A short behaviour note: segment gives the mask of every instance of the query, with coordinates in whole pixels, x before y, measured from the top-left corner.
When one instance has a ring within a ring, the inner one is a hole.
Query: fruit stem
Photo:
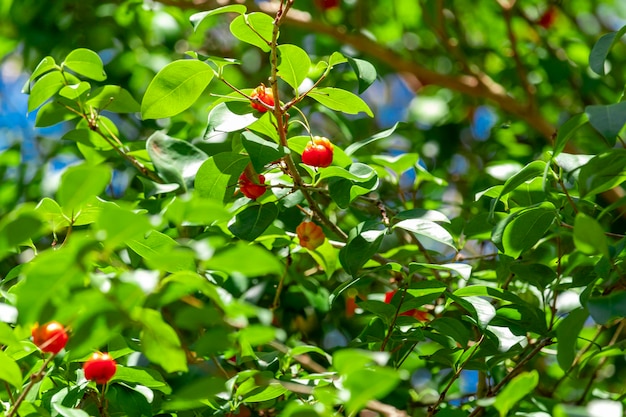
[[[18,411],[19,407],[35,384],[42,380],[45,375],[46,368],[55,356],[55,353],[46,358],[40,370],[30,376],[30,380],[27,386],[23,390],[13,405],[13,407],[8,413],[5,417],[14,417]]]
[[[271,72],[269,81],[275,103],[273,113],[276,119],[276,127],[280,140],[282,146],[288,147],[287,135],[286,110],[281,107],[277,80],[278,78],[278,65],[277,50],[279,29],[284,17],[293,4],[294,0],[287,0],[285,4],[281,3],[275,17],[272,38],[270,45],[271,50],[270,54]],[[300,189],[311,209],[315,213],[319,220],[337,235],[341,240],[346,241],[347,237],[346,233],[327,217],[325,213],[321,210],[309,192],[304,187],[303,181],[291,156],[287,153],[283,158],[296,187]]]

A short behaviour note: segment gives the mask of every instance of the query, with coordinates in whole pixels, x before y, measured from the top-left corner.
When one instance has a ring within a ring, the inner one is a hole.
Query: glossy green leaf
[[[0,350],[0,380],[6,381],[9,384],[19,389],[22,385],[22,375],[21,371],[17,362],[4,352],[5,351]]]
[[[271,383],[260,391],[256,391],[251,395],[244,397],[244,401],[252,403],[268,401],[277,398],[289,391],[279,383]]]
[[[170,137],[161,132],[156,132],[146,141],[146,148],[151,159],[159,175],[167,181],[173,183],[179,184],[184,191],[193,185],[196,174],[200,167],[208,158],[207,154],[192,144],[186,141]]]
[[[232,216],[220,201],[201,198],[196,192],[190,196],[180,196],[175,198],[168,206],[165,213],[167,219],[177,225],[209,225],[216,221],[227,220]]]
[[[216,8],[208,11],[196,13],[192,15],[189,19],[192,24],[195,32],[198,27],[206,18],[220,14],[227,13],[231,13],[244,14],[247,10],[246,6],[238,4],[229,5]]]
[[[59,416],[66,417],[91,417],[88,413],[82,410],[68,407],[66,407],[58,403],[52,403],[53,410],[57,412]]]
[[[111,179],[111,170],[106,166],[89,166],[84,164],[70,167],[64,172],[61,178],[61,183],[57,192],[57,201],[62,208],[64,213],[72,218],[77,216],[82,207],[86,201],[93,197],[101,194],[109,183]]]
[[[56,71],[50,72],[38,79],[31,89],[28,99],[28,111],[30,112],[36,109],[46,101],[51,98],[56,94],[66,85],[66,81],[61,72]]]
[[[97,81],[104,81],[106,78],[102,61],[98,54],[91,50],[83,48],[81,48],[71,51],[61,65],[70,69],[78,74]]]
[[[393,134],[398,127],[398,123],[395,123],[392,127],[383,131],[377,133],[368,138],[358,142],[353,143],[346,148],[345,151],[346,155],[351,156],[359,150],[364,147],[379,140],[387,138]]]
[[[217,134],[239,131],[249,126],[260,118],[253,112],[249,102],[237,102],[221,103],[214,107],[209,113],[207,127],[205,131],[204,137],[208,139]]]
[[[603,325],[616,318],[621,318],[626,317],[626,291],[615,291],[607,295],[590,297],[587,301],[586,306],[591,316],[596,323]]]
[[[567,143],[571,137],[575,134],[577,130],[588,122],[589,122],[589,116],[585,113],[581,113],[573,116],[559,127],[555,141],[553,155],[555,157],[561,153],[564,149]]]
[[[324,169],[320,169],[318,180],[322,180],[334,177],[344,178],[356,183],[364,183],[369,181],[376,176],[376,172],[369,166],[363,163],[355,162],[347,169],[336,166],[331,166]]]
[[[350,392],[349,400],[346,403],[346,411],[350,414],[355,414],[364,407],[371,399],[379,399],[391,393],[400,381],[400,374],[394,369],[386,368],[375,366],[377,367],[362,368],[349,373],[342,379],[342,386]]]
[[[514,258],[518,257],[525,251],[531,248],[546,234],[556,218],[556,210],[552,203],[546,202],[537,206],[524,209],[514,213],[498,223],[494,229],[492,236],[492,240],[497,247],[506,254]]]
[[[195,189],[201,197],[210,198],[222,202],[229,200],[233,195],[236,188],[239,175],[243,172],[246,166],[249,162],[249,157],[228,152],[224,152],[215,155],[211,157],[202,164],[197,173],[195,179]]]
[[[577,341],[580,333],[590,313],[585,309],[579,308],[570,312],[563,320],[559,322],[556,332],[557,336],[557,361],[562,370],[567,371],[569,370],[573,362],[577,352]]]
[[[253,12],[253,13],[241,15],[234,19],[230,25],[230,32],[239,40],[258,47],[265,52],[270,52],[270,44],[274,27],[274,20],[268,15],[264,13]]]
[[[434,222],[439,222],[450,223],[450,219],[444,214],[438,211],[434,210],[430,210],[420,208],[416,209],[405,210],[400,212],[394,216],[394,220],[398,220],[419,219]]]
[[[134,314],[134,319],[140,323],[142,331],[140,337],[141,347],[142,351],[149,360],[159,365],[168,373],[175,372],[184,372],[188,370],[186,356],[179,339],[174,329],[167,323],[163,319],[161,315],[158,311],[150,309],[141,309]]]
[[[75,100],[79,99],[82,95],[88,91],[90,91],[91,87],[89,83],[82,80],[79,84],[66,85],[59,91],[59,95],[70,100]]]
[[[250,205],[236,215],[233,223],[229,225],[229,230],[237,237],[244,240],[251,241],[262,235],[265,231],[274,221],[278,215],[278,206],[273,203],[263,204],[258,204]]]
[[[456,252],[456,247],[452,235],[445,228],[434,222],[427,220],[414,218],[400,221],[393,226],[393,228],[400,228],[414,233],[419,236],[423,236],[445,245],[455,250]]]
[[[88,104],[98,109],[118,113],[133,113],[138,112],[142,109],[140,105],[127,90],[119,86],[107,85],[93,90],[87,103]]]
[[[538,371],[534,370],[530,372],[524,372],[514,377],[509,384],[507,384],[497,396],[493,406],[498,410],[500,417],[504,417],[509,416],[510,410],[527,395],[533,391],[539,382],[539,376]]]
[[[576,216],[574,224],[574,242],[577,249],[586,254],[591,255],[599,254],[604,256],[609,257],[609,251],[607,238],[602,227],[597,221],[597,220],[581,212],[579,212]]]
[[[279,274],[283,272],[284,267],[278,259],[266,250],[256,245],[252,245],[240,242],[214,255],[210,260],[206,262],[206,267],[226,272],[230,274],[237,273],[247,276],[258,276],[270,274]]]
[[[78,111],[75,104],[68,100],[60,98],[62,99],[52,101],[44,104],[37,112],[35,123],[35,127],[48,127],[66,121],[72,120],[80,117],[80,115],[69,110],[68,107],[73,108]]]
[[[605,75],[605,61],[611,49],[615,43],[619,41],[626,32],[626,25],[618,31],[609,33],[604,35],[596,42],[591,51],[589,58],[589,65],[592,71],[599,75]]]
[[[356,114],[363,112],[373,118],[373,113],[367,104],[358,96],[348,91],[342,89],[331,87],[326,87],[322,88],[317,88],[310,92],[308,96],[332,110],[339,111],[349,114]]]
[[[212,80],[214,75],[213,69],[208,65],[200,61],[188,59],[190,60],[178,60],[168,64],[158,72],[148,86],[141,104],[141,111],[143,119],[152,119],[172,117],[184,111],[194,104]]]
[[[278,46],[279,62],[277,69],[280,77],[296,91],[308,75],[311,64],[310,59],[306,51],[294,45],[286,44]]]
[[[50,56],[45,56],[39,63],[31,75],[28,81],[22,90],[22,93],[29,94],[30,92],[30,83],[42,75],[53,70],[57,70],[61,69],[56,65],[56,62],[54,58]]]
[[[448,297],[459,304],[470,313],[470,315],[481,329],[485,329],[496,315],[495,307],[488,301],[480,296],[472,295],[457,295],[455,291],[455,294],[447,293]]]
[[[157,390],[166,394],[171,394],[171,389],[159,372],[154,369],[122,366],[117,365],[117,369],[112,381],[121,381],[126,383],[142,385],[153,390]]]
[[[620,103],[605,105],[593,105],[585,107],[585,114],[588,116],[589,122],[602,136],[608,140],[611,146],[615,145],[616,138],[626,123],[626,102],[618,102]]]
[[[377,78],[377,72],[375,67],[370,62],[360,59],[356,58],[348,57],[348,61],[353,70],[357,76],[359,84],[359,93],[363,93]]]
[[[49,198],[45,197],[38,204],[36,208],[37,211],[45,221],[47,221],[49,227],[52,231],[56,232],[69,226],[70,224],[70,219],[64,214],[62,209],[57,202]]]
[[[510,266],[511,271],[515,274],[517,278],[524,282],[528,282],[540,289],[544,289],[557,278],[555,271],[546,265],[535,263],[531,264],[515,263]]]
[[[597,155],[590,159],[586,164],[581,167],[578,177],[580,193],[583,197],[604,192],[621,184],[626,180],[626,150],[622,149],[614,149],[609,152]]]
[[[14,333],[14,329],[10,325],[5,322],[0,322],[0,344],[7,346],[9,346],[20,343]],[[5,283],[7,277],[5,275]]]
[[[505,182],[503,187],[500,193],[500,198],[514,190],[521,185],[527,181],[531,180],[539,176],[543,175],[546,165],[545,161],[541,161],[537,160],[530,163],[523,167],[520,171],[516,173],[512,176]]]
[[[417,263],[413,262],[409,264],[410,271],[416,271],[420,269],[426,269],[446,271],[453,272],[467,281],[470,277],[472,268],[470,264],[456,263],[439,264],[435,264]]]
[[[138,214],[126,209],[113,206],[105,206],[97,219],[95,226],[99,232],[98,237],[101,238],[103,243],[106,248],[111,250],[120,246],[124,245],[127,241],[141,237],[152,228],[148,219],[145,215]]]
[[[353,276],[356,276],[361,267],[377,252],[381,244],[386,231],[381,223],[372,221],[361,223],[350,231],[348,240],[345,246],[341,249],[339,258],[342,265],[346,272]]]
[[[70,130],[63,135],[62,140],[70,140],[100,151],[107,151],[113,149],[113,145],[94,130],[84,127],[86,128],[79,128]]]
[[[184,270],[188,270],[195,271],[194,255],[191,251],[181,247],[174,239],[158,231],[154,230],[142,238],[128,239],[126,243],[129,247],[144,259],[149,267],[171,273]]]
[[[258,172],[263,172],[265,169],[265,165],[279,160],[290,150],[272,141],[269,141],[249,131],[242,132],[242,143],[249,155],[254,169]]]

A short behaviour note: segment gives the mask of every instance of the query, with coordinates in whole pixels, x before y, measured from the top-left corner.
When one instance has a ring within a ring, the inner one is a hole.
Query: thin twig
[[[23,390],[13,405],[13,407],[8,413],[5,417],[14,417],[18,411],[19,407],[35,384],[42,380],[45,374],[47,367],[54,357],[56,355],[52,354],[45,359],[40,370],[30,376],[30,380],[27,386]]]

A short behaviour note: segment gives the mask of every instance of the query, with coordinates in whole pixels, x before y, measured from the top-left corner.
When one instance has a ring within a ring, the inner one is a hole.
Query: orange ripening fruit
[[[327,167],[332,164],[333,156],[334,145],[326,138],[318,136],[314,136],[311,141],[308,142],[302,154],[302,162],[307,165],[315,167]]]
[[[268,88],[262,84],[251,92],[250,97],[257,98],[264,103],[270,107],[274,107],[275,103],[272,90]],[[253,101],[251,103],[251,107],[260,112],[267,112],[268,108],[257,102]]]
[[[51,321],[41,326],[37,324],[32,328],[31,333],[34,343],[43,352],[56,354],[64,348],[69,338],[69,337],[63,325],[55,321]]]
[[[116,372],[116,361],[107,353],[95,352],[83,365],[84,375],[87,380],[94,381],[98,384],[107,384]]]
[[[321,227],[312,222],[308,221],[305,221],[299,224],[296,229],[296,233],[299,239],[300,245],[305,248],[310,250],[314,250],[324,243],[325,239],[324,233]]]

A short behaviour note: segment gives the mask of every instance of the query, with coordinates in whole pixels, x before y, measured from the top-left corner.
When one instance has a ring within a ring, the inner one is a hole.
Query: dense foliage
[[[625,215],[626,150],[620,134],[626,122],[624,91],[626,12],[621,2],[559,2],[500,0],[468,8],[465,1],[162,1],[121,0],[105,2],[14,0],[3,5],[0,49],[5,55],[4,68],[22,65],[29,73],[24,82],[25,108],[33,117],[38,137],[6,136],[0,146],[0,414],[7,416],[353,416],[622,416],[625,398],[624,318],[626,314]]]

